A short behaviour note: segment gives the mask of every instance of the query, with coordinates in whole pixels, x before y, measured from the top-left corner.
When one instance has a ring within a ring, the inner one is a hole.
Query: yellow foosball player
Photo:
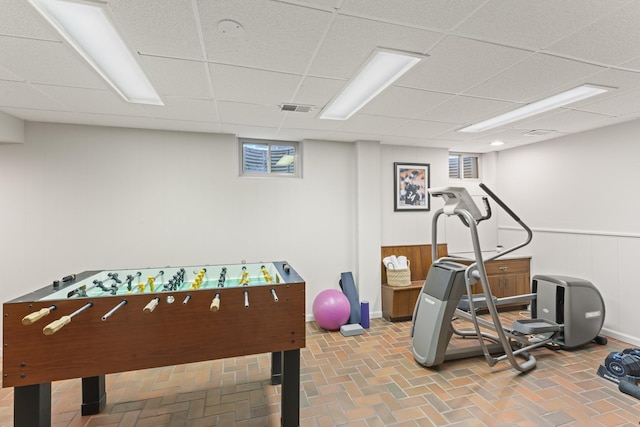
[[[243,286],[248,286],[249,282],[250,282],[249,277],[249,273],[247,269],[243,265],[242,269],[242,273],[238,283],[238,285]]]
[[[273,282],[272,278],[266,269],[266,268],[263,264],[261,267],[261,270],[263,274],[263,276],[267,284],[272,284]]]

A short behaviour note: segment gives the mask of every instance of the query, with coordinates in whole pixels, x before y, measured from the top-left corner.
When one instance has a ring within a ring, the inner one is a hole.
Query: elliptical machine
[[[413,356],[417,362],[427,367],[438,366],[445,361],[483,355],[490,366],[507,359],[513,367],[523,373],[536,367],[536,359],[528,351],[543,346],[572,348],[594,341],[604,345],[607,339],[598,335],[604,322],[605,311],[604,302],[599,292],[590,282],[565,276],[533,276],[533,293],[498,299],[492,295],[487,276],[484,263],[504,256],[529,244],[532,239],[532,231],[517,215],[484,184],[480,184],[480,188],[528,233],[524,242],[484,258],[479,240],[477,225],[491,216],[491,210],[487,197],[483,198],[486,214],[482,214],[465,188],[455,187],[431,188],[430,195],[444,198],[445,206],[434,213],[432,224],[432,259],[438,259],[432,264],[414,309],[411,331]],[[459,263],[460,259],[452,257],[437,258],[437,239],[438,219],[443,215],[457,216],[470,232],[474,256],[469,265]],[[497,308],[500,303],[532,301],[532,318],[516,320],[510,329],[503,328]],[[478,338],[478,345],[473,347],[450,348],[449,343],[453,334],[463,337]],[[470,321],[475,326],[473,330],[456,330],[452,323],[454,316]],[[479,308],[487,308],[491,320],[478,317],[476,313]],[[473,294],[471,286],[479,282],[483,294]],[[463,299],[469,310],[463,310],[458,307]],[[525,359],[520,363],[516,357]]]

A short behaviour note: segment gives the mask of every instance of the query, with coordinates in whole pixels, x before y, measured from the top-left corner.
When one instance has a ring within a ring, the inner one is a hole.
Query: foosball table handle
[[[22,319],[22,324],[25,325],[30,325],[41,319],[41,318],[46,316],[51,313],[51,309],[49,308],[44,308],[36,312],[34,312],[26,316]]]
[[[153,299],[144,307],[143,312],[145,313],[149,313],[153,312],[158,305],[160,299],[161,298],[157,297]]]
[[[43,330],[43,334],[46,335],[52,335],[54,334],[66,325],[71,322],[71,316],[66,315],[64,316],[63,316],[59,319],[52,322],[46,326]]]
[[[220,295],[221,294],[217,293],[212,301],[212,302],[210,306],[210,311],[212,312],[216,312],[219,310],[220,306]]]

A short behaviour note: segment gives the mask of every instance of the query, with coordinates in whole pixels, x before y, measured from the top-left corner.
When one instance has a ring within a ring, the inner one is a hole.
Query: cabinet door
[[[504,297],[504,281],[502,276],[487,276],[490,287],[492,295],[498,298]]]
[[[503,288],[503,296],[514,296],[529,293],[529,274],[523,273],[519,274],[511,274],[502,276]]]

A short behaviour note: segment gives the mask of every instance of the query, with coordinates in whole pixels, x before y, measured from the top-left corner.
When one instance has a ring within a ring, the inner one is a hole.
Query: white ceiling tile
[[[401,24],[448,31],[460,23],[486,0],[475,0],[460,2],[453,2],[449,0],[432,0],[428,1],[420,0],[346,0],[340,10],[345,13]]]
[[[326,120],[318,118],[319,110],[312,110],[308,113],[296,112],[286,112],[282,126],[284,128],[295,129],[332,130],[341,126],[343,122],[339,120]]]
[[[338,7],[344,0],[272,0],[275,1],[280,1],[283,3],[297,4],[297,5],[323,9],[328,11],[332,11]]]
[[[0,51],[2,55],[0,59],[0,65],[13,73],[28,82],[59,85],[105,89],[109,88],[106,82],[68,46],[62,42],[43,41],[21,38],[10,38],[0,37]],[[30,52],[26,56],[25,52]]]
[[[320,109],[324,108],[345,84],[344,80],[327,79],[312,77],[305,77],[292,102],[307,105],[312,105]]]
[[[25,108],[31,108],[39,110],[54,110],[59,109],[63,111],[69,109],[61,104],[55,101],[27,83],[11,81],[0,81],[0,107]]]
[[[66,107],[69,111],[102,114],[145,116],[148,115],[141,105],[127,102],[115,92],[110,90],[103,90],[44,85],[33,85],[40,91],[46,94]]]
[[[444,148],[449,149],[457,143],[454,141],[449,141],[437,139],[423,138],[415,138],[405,137],[394,135],[392,136],[383,136],[381,139],[381,143],[388,145],[413,146],[419,147],[440,148]]]
[[[483,153],[505,150],[517,146],[538,142],[560,136],[563,134],[553,132],[545,136],[529,137],[522,135],[527,131],[520,129],[496,129],[483,135],[474,135],[471,139],[457,142],[452,149],[456,151]],[[495,141],[501,141],[505,144],[497,147],[490,144]]]
[[[619,64],[619,66],[636,71],[640,71],[640,57],[636,57],[628,61],[625,61]]]
[[[447,147],[475,144],[476,150],[496,151],[483,143],[500,135],[508,148],[561,135],[526,138],[521,135],[526,130],[555,127],[571,133],[632,119],[640,113],[635,101],[640,98],[640,29],[640,0],[468,0],[456,2],[441,0],[107,0],[134,51],[139,52],[145,69],[167,105],[143,106],[125,103],[85,62],[68,47],[24,0],[0,0],[0,109],[26,120],[203,132],[230,132],[252,137],[295,139],[376,140],[384,144]],[[426,53],[430,56],[347,122],[319,120],[318,115],[377,46]],[[512,125],[479,134],[458,133],[455,129],[585,82],[619,89]],[[310,113],[281,112],[279,106],[283,101],[314,106]],[[241,31],[219,27],[222,20],[234,20],[242,25]],[[618,69],[597,64],[619,61]]]
[[[156,119],[155,129],[161,129],[175,131],[193,132],[210,133],[221,133],[222,131],[221,123],[187,121],[168,119]]]
[[[2,0],[2,13],[0,13],[0,35],[9,35],[21,37],[42,39],[55,40],[59,40],[58,35],[39,13],[24,0]]]
[[[143,54],[149,54],[179,58],[203,59],[202,50],[199,39],[194,11],[192,7],[192,0],[109,0],[109,5],[125,35],[126,39],[134,50]]]
[[[158,119],[148,117],[121,115],[123,116],[97,114],[90,116],[91,124],[99,126],[114,127],[136,128],[143,129],[158,129],[161,125]]]
[[[357,113],[347,120],[342,122],[342,124],[335,130],[342,132],[377,133],[387,133],[400,126],[407,121],[405,119],[370,115],[359,113]]]
[[[418,88],[455,94],[460,93],[480,83],[531,55],[528,51],[491,44],[458,37],[448,37],[429,52],[429,56],[403,77],[399,84]]]
[[[328,136],[328,139],[332,141],[336,141],[353,142],[361,140],[380,140],[380,141],[384,138],[382,135],[373,133],[359,132],[332,131]]]
[[[599,101],[580,106],[578,110],[614,116],[637,116],[640,112],[640,90],[634,90],[636,91],[631,91]]]
[[[535,54],[482,83],[467,91],[466,94],[483,97],[487,97],[517,102],[529,102],[537,100],[557,92],[567,84],[582,78],[589,80],[589,76],[604,70],[605,68],[543,54]]]
[[[553,114],[538,118],[519,122],[513,126],[516,129],[542,129],[555,130],[562,133],[572,133],[579,132],[595,128],[604,123],[613,119],[611,116],[603,115],[589,112],[566,109],[561,109]]]
[[[545,47],[554,42],[571,34],[592,23],[604,15],[628,2],[628,0],[565,0],[561,1],[551,0],[491,0],[457,28],[454,33],[467,35],[486,40],[514,46],[521,46],[537,50]]]
[[[276,106],[286,102],[290,102],[301,79],[299,75],[272,72],[250,68],[211,64],[210,69],[216,99]]]
[[[462,132],[458,132],[457,129],[459,129],[463,126],[458,126],[448,130],[444,132],[437,135],[439,139],[454,141],[470,141],[479,136],[474,133]]]
[[[471,140],[475,143],[487,144],[488,146],[491,142],[498,141],[502,141],[508,144],[521,140],[528,141],[542,140],[546,136],[538,136],[534,137],[524,136],[525,133],[531,130],[527,128],[515,128],[502,129],[500,128],[489,131],[482,134],[474,134]],[[557,136],[558,132],[550,132],[550,137]],[[539,127],[534,129],[540,129]]]
[[[19,81],[23,81],[23,79],[18,76],[0,65],[0,80],[8,80]]]
[[[25,120],[35,122],[65,123],[82,124],[94,124],[92,114],[70,112],[55,110],[49,110],[29,108],[8,108],[0,107],[0,110],[15,117]]]
[[[321,77],[329,77],[343,79],[349,79],[363,64],[376,47],[382,47],[420,53],[428,51],[442,36],[434,32],[348,16],[337,16],[333,23],[309,70],[310,75]]]
[[[449,123],[434,122],[419,120],[411,120],[395,130],[394,129],[394,134],[402,136],[421,138],[429,138],[440,135],[446,132],[459,127],[458,125]]]
[[[226,124],[266,127],[278,128],[283,120],[285,115],[277,106],[266,106],[231,102],[221,101],[217,103],[221,121]],[[225,126],[223,131],[228,132]]]
[[[263,0],[232,0],[208,1],[198,0],[202,22],[202,30],[209,61],[273,70],[296,73],[300,74],[304,72],[329,22],[331,14],[327,12],[294,5]],[[218,25],[222,20],[232,20],[243,26],[243,32],[239,34],[222,33]]]
[[[606,64],[616,65],[627,61],[631,58],[640,57],[640,1],[629,2],[625,7],[618,10],[558,42],[550,46],[548,51],[586,60]]]
[[[174,97],[164,97],[163,101],[165,105],[161,106],[149,105],[144,105],[143,108],[148,111],[148,115],[152,117],[167,119],[173,119],[186,121],[203,122],[219,122],[216,112],[216,106],[213,100],[194,99]]]
[[[411,118],[452,98],[452,95],[410,88],[395,86],[388,88],[362,108],[360,112],[365,114],[382,115],[392,117]]]
[[[313,139],[324,140],[328,138],[331,131],[330,130],[308,129],[300,129],[280,128],[277,132],[275,139],[282,140],[298,140]]]
[[[278,129],[275,127],[266,127],[249,125],[233,124],[225,123],[223,126],[223,132],[227,134],[233,134],[239,137],[247,138],[268,139],[277,139],[277,133]]]
[[[154,87],[161,96],[178,96],[190,98],[207,99],[212,99],[208,83],[207,68],[205,64],[201,62],[141,55],[141,61],[148,76]]]
[[[471,124],[481,120],[516,108],[521,105],[509,102],[478,98],[463,96],[456,96],[416,117],[421,120],[435,121],[452,123]]]
[[[596,102],[600,102],[606,99],[617,97],[632,90],[640,89],[640,72],[635,72],[612,69],[608,69],[590,76],[588,78],[575,81],[565,86],[562,90],[569,89],[584,83],[588,83],[611,88],[611,90],[602,94],[571,104],[571,108],[581,107]]]

